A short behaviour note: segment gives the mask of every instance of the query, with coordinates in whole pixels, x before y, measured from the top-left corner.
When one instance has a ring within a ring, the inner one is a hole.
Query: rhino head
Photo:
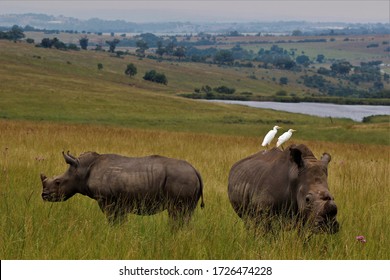
[[[324,153],[320,160],[316,159],[310,150],[303,149],[298,146],[290,149],[291,156],[291,160],[295,162],[298,168],[296,173],[297,187],[296,197],[297,201],[299,215],[302,219],[303,223],[311,228],[314,233],[324,232],[333,234],[339,232],[339,224],[336,218],[337,212],[337,208],[334,199],[329,190],[327,180],[328,174],[327,170],[331,157],[328,153]]]
[[[64,201],[68,199],[74,195],[78,192],[78,187],[81,181],[80,175],[77,171],[79,164],[79,160],[68,153],[66,155],[63,151],[62,153],[66,163],[69,164],[69,168],[64,174],[49,178],[43,174],[40,175],[43,188],[42,195],[42,199],[46,201],[55,202]]]

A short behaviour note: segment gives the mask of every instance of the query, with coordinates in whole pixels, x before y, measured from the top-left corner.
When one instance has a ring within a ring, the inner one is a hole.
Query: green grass
[[[332,122],[328,119],[268,110],[263,110],[235,105],[212,104],[202,101],[190,100],[174,96],[174,92],[187,90],[180,85],[181,81],[192,82],[192,88],[197,83],[196,79],[202,80],[203,84],[208,78],[211,84],[218,84],[220,77],[227,69],[198,64],[183,63],[179,66],[147,60],[137,61],[137,67],[144,69],[157,66],[168,74],[169,87],[144,81],[141,77],[131,78],[124,76],[123,70],[127,62],[135,57],[121,59],[110,57],[107,53],[83,52],[68,52],[38,48],[22,43],[13,43],[1,41],[0,56],[2,60],[0,71],[1,92],[0,109],[0,119],[41,120],[72,123],[97,124],[175,131],[201,132],[236,135],[256,136],[260,137],[274,125],[278,124],[287,129],[292,127],[298,130],[296,138],[306,140],[330,140],[334,138],[341,142],[367,143],[389,145],[389,123],[385,122],[375,125],[358,124],[346,119],[336,119]],[[104,71],[98,71],[96,66],[98,61],[105,65]],[[242,73],[234,72],[236,80]],[[209,68],[216,72],[210,72]]]

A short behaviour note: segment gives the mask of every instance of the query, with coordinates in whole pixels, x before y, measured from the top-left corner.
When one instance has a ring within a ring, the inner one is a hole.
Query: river
[[[222,100],[208,100],[212,102],[220,102],[230,104],[236,104],[258,108],[272,109],[280,111],[285,111],[295,113],[299,113],[323,117],[342,118],[348,118],[360,122],[362,121],[364,117],[375,115],[390,115],[390,106],[362,105],[342,105],[323,103],[310,103],[306,102],[296,103],[269,102],[247,101]]]

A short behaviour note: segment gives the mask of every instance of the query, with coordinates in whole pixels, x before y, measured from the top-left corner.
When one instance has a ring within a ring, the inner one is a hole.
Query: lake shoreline
[[[322,117],[341,118],[348,118],[361,123],[365,117],[380,115],[389,115],[390,119],[390,106],[378,105],[352,105],[324,103],[304,102],[293,103],[266,101],[249,101],[227,100],[220,100],[215,99],[206,101],[210,102],[214,102],[247,106],[256,108],[277,110],[278,111],[284,111],[294,113],[298,113]]]
[[[307,96],[303,97],[295,96],[254,96],[242,94],[238,95],[236,94],[232,95],[224,94],[216,94],[212,93],[209,95],[202,93],[191,93],[189,94],[178,94],[179,96],[192,99],[211,100],[241,101],[266,102],[293,103],[322,103],[326,104],[349,105],[361,105],[384,106],[390,106],[390,98],[359,98],[337,97],[328,96],[326,97],[317,97]]]

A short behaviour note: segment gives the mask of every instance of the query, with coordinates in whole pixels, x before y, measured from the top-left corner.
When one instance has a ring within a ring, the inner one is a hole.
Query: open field
[[[1,174],[0,199],[0,259],[389,259],[390,210],[389,167],[390,148],[386,146],[336,143],[315,141],[298,141],[308,145],[318,157],[326,150],[333,156],[329,168],[329,186],[339,208],[340,233],[331,236],[319,235],[305,243],[297,237],[296,231],[287,231],[271,236],[254,236],[248,233],[227,200],[227,176],[232,163],[258,150],[259,143],[256,137],[227,136],[197,133],[171,132],[87,125],[68,125],[42,122],[0,121]],[[177,232],[170,231],[166,212],[145,218],[129,214],[127,223],[117,227],[110,227],[94,201],[80,195],[62,203],[44,203],[40,197],[41,189],[39,173],[44,172],[51,177],[67,170],[60,151],[69,149],[74,155],[91,149],[103,153],[110,152],[133,156],[158,154],[185,159],[190,162],[201,172],[204,182],[205,209],[198,208],[189,226]],[[354,238],[359,235],[365,235],[367,243],[359,243]]]
[[[277,91],[275,87],[246,77],[246,73],[214,66],[201,66],[197,64],[175,64],[131,57],[119,59],[104,53],[45,50],[25,44],[0,41],[0,206],[0,259],[389,259],[390,211],[389,167],[390,163],[390,125],[388,117],[376,117],[368,123],[357,123],[347,119],[328,119],[222,104],[214,104],[176,97],[175,94],[208,83],[214,86],[222,84],[227,77],[240,85],[239,90]],[[282,232],[273,236],[254,236],[248,233],[227,200],[227,178],[230,167],[239,159],[258,151],[263,136],[274,124],[298,130],[289,143],[306,143],[318,158],[325,150],[332,155],[329,171],[329,186],[339,208],[340,233],[331,236],[319,235],[304,243],[294,230]],[[130,156],[158,154],[187,160],[199,170],[204,180],[205,209],[198,208],[189,226],[177,232],[171,232],[166,213],[148,217],[128,216],[128,222],[118,227],[110,227],[94,201],[79,195],[64,203],[44,203],[41,198],[40,171],[51,177],[66,171],[66,166],[60,153],[64,150],[76,155],[86,151],[96,151],[102,153],[117,153]],[[152,68],[158,70],[163,69],[169,80],[168,87],[143,81],[141,75],[131,79],[123,74],[126,64],[134,61],[140,74]],[[359,243],[354,238],[364,234],[368,243]],[[103,71],[97,71],[98,62],[105,64]]]

